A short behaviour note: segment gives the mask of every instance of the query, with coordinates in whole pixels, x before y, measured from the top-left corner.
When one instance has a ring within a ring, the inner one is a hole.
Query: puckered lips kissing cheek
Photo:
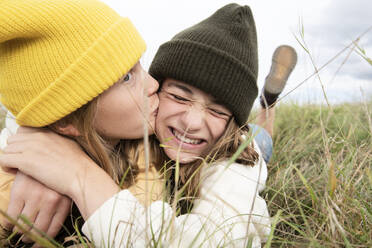
[[[155,132],[155,124],[156,118],[158,114],[159,106],[159,98],[157,94],[155,94],[149,97],[145,96],[146,97],[148,98],[147,101],[148,106],[146,111],[146,103],[142,102],[142,104],[140,104],[143,117],[148,124],[149,124],[149,128],[153,129],[151,133]]]
[[[149,100],[149,104],[150,102],[149,107],[150,111],[149,112],[150,117],[156,117],[158,113],[159,105],[159,98],[157,94],[153,95]]]

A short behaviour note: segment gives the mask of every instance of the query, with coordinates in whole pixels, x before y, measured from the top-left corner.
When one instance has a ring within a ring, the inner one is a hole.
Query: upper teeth
[[[201,140],[197,139],[192,139],[184,137],[184,135],[180,133],[175,130],[173,130],[173,132],[177,139],[181,140],[184,143],[193,144],[197,144],[201,143]]]

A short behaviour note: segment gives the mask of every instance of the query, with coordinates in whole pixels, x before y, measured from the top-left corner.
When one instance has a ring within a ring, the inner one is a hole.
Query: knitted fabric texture
[[[196,87],[211,95],[228,108],[233,113],[236,120],[239,125],[243,125],[246,123],[254,101],[258,93],[257,83],[258,65],[257,38],[255,24],[250,8],[247,6],[242,6],[235,4],[229,4],[216,11],[213,15],[199,23],[177,34],[169,41],[160,46],[150,67],[150,74],[160,82],[167,78],[179,80]]]
[[[120,16],[106,5],[101,2],[93,0],[0,0],[0,97],[2,104],[16,116],[16,120],[19,125],[39,127],[53,123],[76,110],[97,96],[116,82],[134,66],[142,55],[146,47],[145,43],[129,19]]]

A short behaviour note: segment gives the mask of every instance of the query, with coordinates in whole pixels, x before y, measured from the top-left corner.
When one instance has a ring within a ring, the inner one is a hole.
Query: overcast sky
[[[309,56],[296,40],[295,36],[300,37],[300,30],[303,25],[305,41],[318,69],[370,27],[371,30],[358,40],[359,46],[364,49],[367,55],[372,58],[372,0],[251,0],[237,0],[233,2],[250,6],[255,17],[258,35],[260,68],[259,77],[259,88],[263,85],[264,79],[270,68],[271,58],[274,49],[281,44],[289,44],[297,50],[299,58],[297,66],[289,80],[285,93],[293,89],[313,73],[314,69]],[[122,15],[130,17],[145,39],[149,47],[143,58],[144,68],[148,67],[159,45],[172,38],[175,34],[207,17],[219,8],[232,1],[222,0],[128,0],[124,1],[114,0],[103,0]],[[328,97],[331,103],[360,100],[362,90],[367,98],[372,98],[372,66],[354,52],[347,50],[332,63],[325,67],[320,74],[320,78],[323,83]],[[284,99],[292,101],[325,103],[318,77],[313,77]]]

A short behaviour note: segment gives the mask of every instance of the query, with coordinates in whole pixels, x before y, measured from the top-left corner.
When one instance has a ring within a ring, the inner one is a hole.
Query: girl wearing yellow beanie
[[[140,141],[135,140],[144,137],[144,123],[150,134],[153,130],[158,101],[157,91],[158,83],[142,69],[139,61],[146,47],[145,43],[129,19],[121,17],[117,13],[101,2],[96,0],[0,0],[0,101],[15,117],[17,123],[22,126],[35,127],[47,127],[58,133],[72,138],[84,149],[85,153],[111,177],[115,188],[120,183],[124,186],[132,185],[138,171],[137,166]],[[0,194],[4,210],[9,199],[9,189],[13,178],[0,173],[0,190],[7,189]],[[132,168],[131,173],[121,182],[123,175],[128,172],[128,168]],[[145,109],[143,102],[147,102],[149,106]],[[50,173],[47,169],[39,173]],[[23,208],[23,213],[27,215],[27,209]],[[18,172],[17,177],[23,176]],[[34,216],[33,223],[38,216]]]

